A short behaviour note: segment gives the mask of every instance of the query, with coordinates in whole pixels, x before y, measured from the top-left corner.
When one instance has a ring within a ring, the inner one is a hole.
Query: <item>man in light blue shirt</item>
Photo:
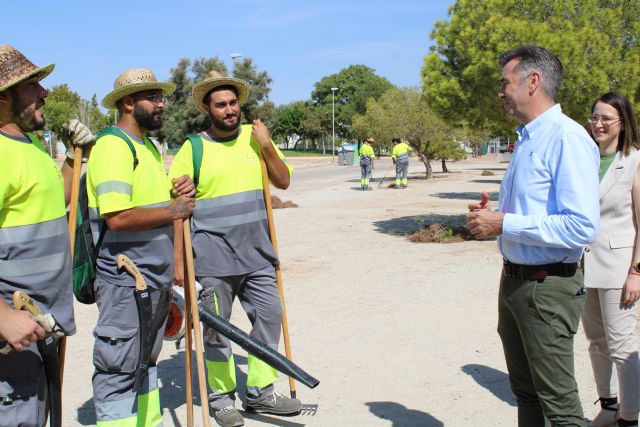
[[[562,80],[563,69],[559,60],[549,51],[539,46],[522,46],[502,55],[500,59],[503,69],[499,94],[508,116],[520,122],[514,155],[502,181],[498,209],[493,212],[484,194],[481,203],[469,205],[468,223],[471,231],[478,240],[497,236],[500,251],[505,261],[500,285],[498,331],[502,340],[512,389],[518,400],[518,426],[586,426],[574,376],[573,337],[577,330],[585,299],[582,273],[578,265],[583,249],[595,239],[599,221],[598,169],[599,165],[598,149],[583,127],[563,114],[555,99]]]

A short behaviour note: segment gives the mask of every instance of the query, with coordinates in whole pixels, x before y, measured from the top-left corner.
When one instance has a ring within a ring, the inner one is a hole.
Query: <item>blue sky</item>
[[[150,67],[160,80],[166,80],[179,59],[218,56],[232,69],[231,52],[252,57],[258,69],[267,71],[273,79],[270,99],[277,105],[294,101],[308,99],[317,81],[352,64],[365,64],[400,87],[420,85],[420,68],[431,43],[429,35],[436,20],[447,19],[447,9],[454,0],[409,0],[383,1],[375,0],[273,1],[245,0],[230,2],[195,0],[171,1],[167,0],[57,1],[37,0],[29,1],[5,1],[0,32],[0,44],[9,44],[20,50],[37,65],[56,63],[56,69],[43,83],[45,87],[65,83],[87,100],[96,92],[99,102],[110,90],[117,75],[129,67]]]

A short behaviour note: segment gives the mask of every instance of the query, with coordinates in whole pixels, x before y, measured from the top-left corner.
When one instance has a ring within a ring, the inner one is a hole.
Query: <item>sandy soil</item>
[[[298,396],[306,404],[318,405],[316,414],[285,417],[246,415],[246,426],[515,426],[517,408],[508,384],[502,349],[497,332],[497,291],[501,260],[494,241],[441,244],[415,244],[402,237],[426,222],[463,223],[467,204],[480,198],[480,191],[488,191],[495,201],[506,164],[488,160],[468,160],[449,164],[450,174],[436,173],[432,180],[424,180],[424,167],[415,160],[411,163],[409,188],[403,191],[386,188],[391,178],[379,185],[381,177],[391,177],[390,160],[381,160],[374,171],[373,191],[359,192],[359,167],[333,165],[325,159],[290,159],[296,169],[291,189],[284,191],[272,190],[275,196],[298,203],[299,208],[275,210],[275,217],[294,361],[322,382],[313,391],[298,383]],[[64,425],[95,425],[91,388],[93,328],[97,315],[95,306],[76,305],[78,334],[69,339],[64,390]],[[160,359],[159,372],[165,426],[186,426],[184,387],[184,351],[166,342]],[[576,339],[576,371],[585,413],[591,418],[598,410],[592,403],[596,398],[584,334],[580,331]],[[246,354],[240,349],[235,350],[240,383],[246,379]],[[238,303],[231,321],[247,331],[249,323]],[[281,377],[277,388],[287,394],[288,380]],[[195,425],[202,425],[201,413],[196,406]],[[480,176],[483,170],[495,171],[495,176]]]

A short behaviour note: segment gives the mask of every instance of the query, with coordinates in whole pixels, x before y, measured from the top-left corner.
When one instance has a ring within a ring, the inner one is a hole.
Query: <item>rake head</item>
[[[303,404],[300,411],[299,415],[314,416],[317,412],[318,408],[318,404]]]

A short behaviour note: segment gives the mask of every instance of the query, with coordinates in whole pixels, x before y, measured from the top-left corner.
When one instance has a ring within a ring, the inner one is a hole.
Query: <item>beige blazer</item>
[[[637,228],[635,221],[631,192],[633,183],[640,161],[640,151],[632,149],[627,157],[622,152],[618,152],[602,180],[599,187],[600,197],[600,227],[595,242],[585,249],[584,260],[584,280],[585,286],[595,288],[622,288],[632,262],[633,250]]]

